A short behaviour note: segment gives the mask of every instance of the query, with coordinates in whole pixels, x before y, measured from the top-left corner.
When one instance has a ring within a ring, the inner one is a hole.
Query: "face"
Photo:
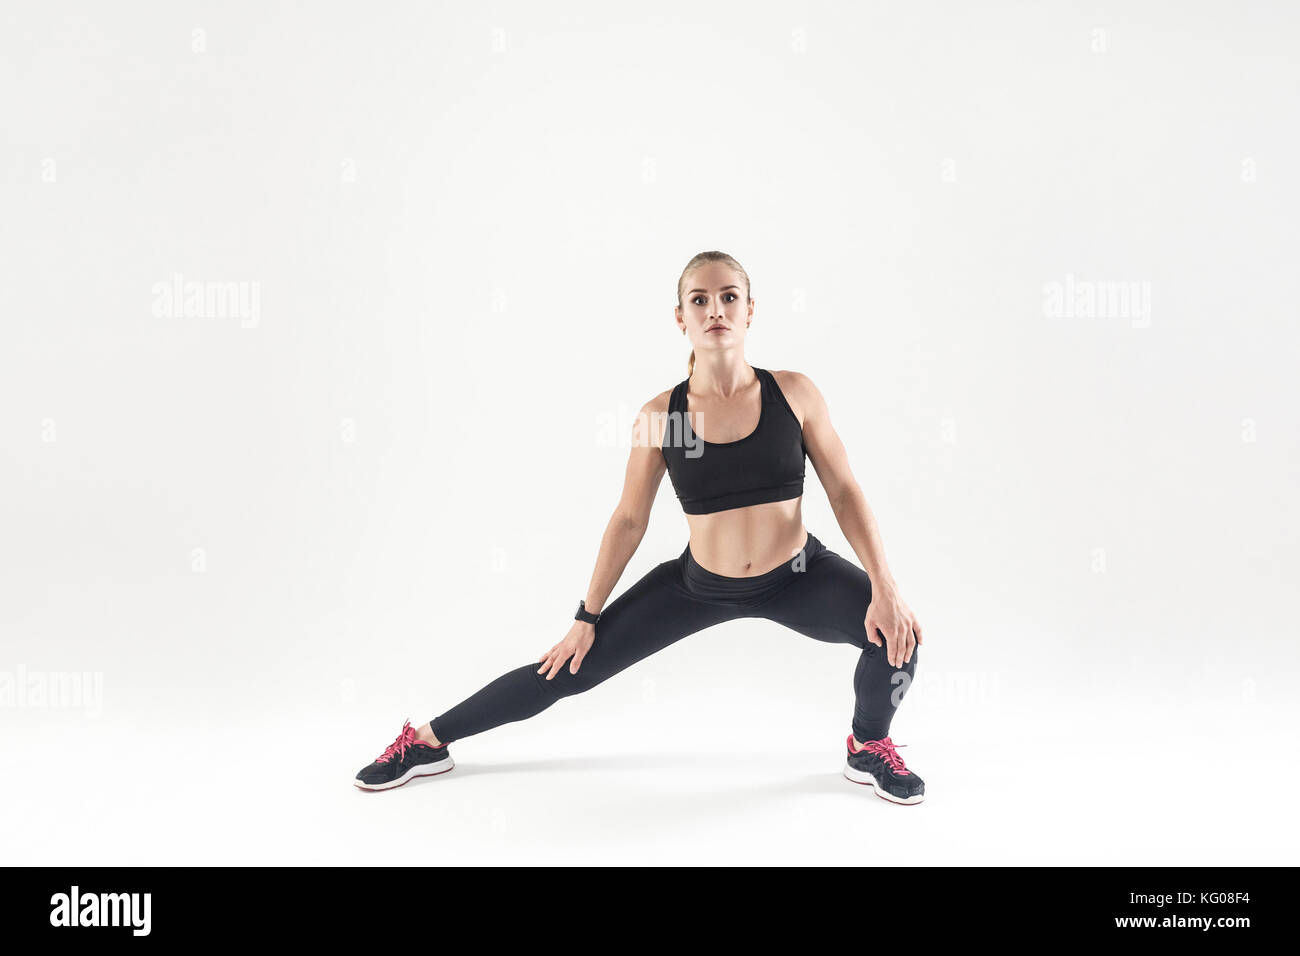
[[[682,305],[675,310],[678,327],[683,329],[697,355],[706,350],[736,348],[743,344],[756,302],[747,302],[747,291],[743,280],[734,270],[719,262],[707,263],[688,274],[683,284]]]

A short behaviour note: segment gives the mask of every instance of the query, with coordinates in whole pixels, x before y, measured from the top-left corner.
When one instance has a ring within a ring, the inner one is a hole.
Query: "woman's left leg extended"
[[[827,548],[821,546],[808,558],[806,567],[794,575],[792,581],[772,597],[749,611],[749,616],[766,618],[820,641],[851,644],[861,649],[854,675],[855,706],[852,724],[853,736],[859,741],[880,740],[888,736],[893,715],[910,686],[918,661],[918,648],[914,648],[910,662],[898,668],[889,665],[885,646],[879,647],[867,640],[865,617],[872,598],[871,580],[864,570]]]

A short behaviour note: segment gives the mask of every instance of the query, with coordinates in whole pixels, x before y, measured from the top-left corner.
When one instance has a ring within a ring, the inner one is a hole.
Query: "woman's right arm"
[[[642,406],[633,429],[633,437],[622,495],[604,531],[594,570],[585,595],[585,608],[592,613],[599,613],[640,543],[648,526],[652,505],[666,468],[661,448],[663,420],[667,410],[670,391],[666,391]],[[539,674],[545,673],[549,681],[571,657],[570,672],[576,674],[595,637],[596,625],[575,620],[564,638],[539,658]]]

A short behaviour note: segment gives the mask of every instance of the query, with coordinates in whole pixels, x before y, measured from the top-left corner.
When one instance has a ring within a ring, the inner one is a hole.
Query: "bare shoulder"
[[[653,397],[642,406],[641,411],[646,413],[667,412],[670,404],[671,395],[673,390],[672,388],[668,388]]]
[[[634,444],[661,448],[665,432],[665,426],[673,389],[669,388],[659,393],[642,405],[634,425]]]
[[[772,374],[783,394],[801,423],[806,421],[810,413],[816,414],[824,405],[824,399],[811,378],[801,372],[790,370],[771,370]]]

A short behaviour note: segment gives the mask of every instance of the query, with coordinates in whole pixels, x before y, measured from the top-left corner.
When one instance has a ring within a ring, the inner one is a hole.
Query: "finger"
[[[923,644],[923,637],[921,627],[919,621],[913,620],[913,629],[916,636],[916,641],[918,645]]]
[[[556,655],[552,670],[547,675],[547,680],[551,680],[561,669],[566,660],[568,655],[562,652]]]
[[[545,672],[549,666],[549,659],[551,656],[551,652],[547,652],[542,659],[542,665],[536,673],[541,674]]]
[[[868,641],[877,646],[883,646],[880,640],[877,636],[877,630],[873,619],[868,617],[865,624]]]
[[[910,663],[912,659],[916,643],[909,629],[909,633],[906,641],[904,663]]]
[[[576,674],[586,653],[579,652],[578,654],[575,654],[570,665],[570,672]]]

